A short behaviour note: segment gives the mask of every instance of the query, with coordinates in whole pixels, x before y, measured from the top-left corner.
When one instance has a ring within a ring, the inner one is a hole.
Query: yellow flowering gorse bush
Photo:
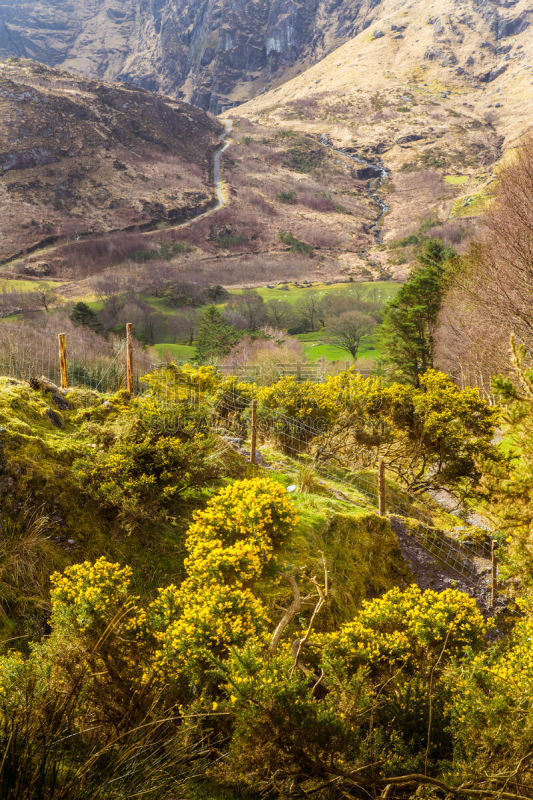
[[[177,498],[190,488],[199,486],[218,475],[219,467],[213,453],[215,446],[213,435],[205,426],[205,421],[196,418],[190,407],[165,409],[148,397],[133,401],[120,418],[120,425],[111,423],[102,437],[102,447],[74,466],[82,482],[101,499],[123,511],[145,516],[171,511],[174,507]]]
[[[183,668],[195,670],[226,655],[230,646],[241,646],[249,640],[266,638],[268,619],[266,610],[250,589],[250,583],[259,577],[272,556],[274,546],[295,527],[297,516],[284,488],[271,479],[240,480],[222,490],[197,514],[188,532],[186,547],[189,554],[185,561],[188,576],[179,589],[161,591],[148,612],[163,623],[156,636],[159,647],[155,657],[159,668],[164,673],[178,663]]]
[[[67,621],[74,624],[79,631],[84,632],[91,630],[99,633],[128,607],[133,609],[139,600],[131,595],[131,585],[132,571],[130,567],[121,567],[101,557],[93,563],[88,561],[68,567],[63,573],[54,573],[51,578],[52,623],[62,625]]]
[[[146,684],[157,678],[174,682],[181,674],[198,679],[216,660],[225,658],[231,647],[244,645],[248,641],[266,642],[269,621],[265,606],[254,594],[250,584],[260,576],[272,557],[274,548],[294,527],[298,518],[283,486],[269,478],[239,481],[223,489],[195,516],[186,540],[188,555],[185,561],[187,576],[181,586],[171,585],[158,590],[156,598],[144,608],[132,591],[132,570],[101,558],[72,566],[52,576],[52,627],[91,647],[103,643],[109,658],[121,664],[121,669],[136,668],[136,661]]]
[[[480,645],[490,625],[484,619],[474,599],[452,588],[439,593],[429,590],[424,592],[414,585],[403,591],[396,588],[377,599],[365,602],[356,618],[334,633],[325,636],[324,651],[326,659],[341,659],[344,670],[353,671],[364,665],[370,665],[374,668],[405,665],[412,669],[431,662],[431,655],[441,659],[442,664],[466,648]]]

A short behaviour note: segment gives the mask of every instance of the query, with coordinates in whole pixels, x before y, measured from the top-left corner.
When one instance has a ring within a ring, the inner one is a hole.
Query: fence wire
[[[375,465],[369,471],[370,475],[353,471],[331,461],[313,460],[309,454],[310,445],[319,446],[326,433],[307,419],[288,416],[279,410],[269,409],[262,406],[257,419],[258,436],[265,442],[274,437],[282,440],[282,452],[292,462],[301,466],[311,464],[318,477],[346,490],[354,491],[363,496],[371,507],[378,508],[378,477]],[[427,523],[426,519],[431,519],[430,509],[420,509],[421,498],[404,492],[405,502],[393,500],[388,492],[387,511],[391,516],[397,516],[412,522],[407,524],[408,532],[432,557],[460,576],[473,580],[479,576],[480,566],[479,560],[489,562],[491,555],[491,544],[486,531],[480,530],[480,541],[460,541]],[[245,398],[229,387],[220,391],[212,412],[211,427],[220,434],[234,440],[237,445],[243,446],[249,437],[251,425],[251,397],[254,388],[249,388],[249,396]],[[156,394],[159,401],[166,405],[185,400],[194,405],[204,401],[204,392],[200,384],[193,379],[177,374],[173,383],[167,381]]]
[[[244,382],[252,382],[265,385],[275,382],[284,377],[294,377],[297,382],[303,382],[310,381],[316,383],[324,382],[332,373],[327,364],[321,363],[312,364],[308,363],[288,364],[279,363],[267,365],[240,364],[218,365],[217,370],[221,375],[235,377]],[[353,367],[357,373],[364,377],[372,377],[381,376],[382,370],[379,365],[374,369],[359,368],[351,362],[346,361],[341,369],[346,370]]]
[[[61,375],[57,334],[45,330],[38,330],[7,323],[0,327],[0,375],[27,382],[33,379],[45,378],[57,386],[61,386]],[[113,393],[126,387],[126,373],[125,340],[115,337],[107,341],[98,336],[97,346],[87,346],[80,336],[79,340],[67,340],[67,377],[69,386],[89,389],[104,393]],[[141,372],[146,371],[150,368],[151,362],[145,358],[139,360],[136,382],[139,386]]]
[[[327,433],[308,418],[290,416],[277,409],[268,409],[263,406],[258,417],[258,436],[267,441],[274,438],[282,442],[282,451],[285,456],[301,466],[310,464],[320,478],[363,496],[370,506],[378,507],[378,481],[376,465],[372,464],[361,472],[355,472],[330,458],[315,459],[309,453],[311,446],[320,451]],[[471,578],[478,574],[474,559],[490,560],[491,543],[483,532],[479,542],[459,541],[432,527],[427,521],[431,519],[429,509],[420,511],[420,499],[404,492],[405,502],[388,501],[387,508],[389,514],[413,520],[415,524],[409,525],[409,532],[429,554],[460,575]],[[24,381],[43,376],[59,386],[61,382],[57,336],[46,331],[36,332],[36,338],[17,335],[17,327],[13,325],[0,330],[0,374]],[[103,393],[114,392],[126,387],[126,340],[116,340],[107,344],[104,352],[85,353],[80,347],[74,347],[68,359],[68,385],[87,388]],[[220,434],[235,439],[242,445],[248,439],[251,425],[251,398],[255,391],[253,382],[248,386],[248,396],[244,397],[232,387],[222,387],[211,411],[210,426]],[[184,401],[195,406],[205,403],[205,389],[198,380],[178,372],[171,377],[149,387],[143,384],[140,376],[155,366],[145,357],[137,359],[135,379],[136,393],[148,392],[162,405],[167,407]],[[297,381],[317,380],[318,368],[311,366],[307,369],[292,365],[280,365],[285,375],[293,375]],[[254,373],[248,366],[242,366],[237,373],[238,378],[253,381]],[[220,369],[221,374],[229,373],[230,367]],[[165,374],[164,365],[157,365],[162,367],[161,376]],[[231,368],[231,375],[235,377],[235,368]],[[344,399],[340,392],[339,401]]]

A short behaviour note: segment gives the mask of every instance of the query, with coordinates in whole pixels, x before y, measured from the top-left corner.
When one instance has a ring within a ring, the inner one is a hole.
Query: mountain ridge
[[[525,0],[502,4],[493,0],[381,0],[377,3],[316,0],[305,8],[298,0],[236,0],[229,15],[227,0],[145,2],[139,5],[106,0],[72,7],[80,13],[69,25],[61,16],[49,16],[37,39],[5,18],[16,10],[20,24],[30,12],[26,0],[12,0],[0,6],[5,29],[17,34],[21,48],[56,41],[48,56],[75,67],[64,54],[76,41],[78,71],[101,70],[130,78],[123,91],[130,91],[134,79],[160,90],[179,60],[161,61],[162,44],[202,68],[197,74],[174,72],[175,84],[185,80],[176,91],[193,96],[201,105],[229,105],[253,92],[253,98],[224,113],[235,121],[234,145],[225,167],[231,198],[230,206],[213,221],[196,226],[192,244],[211,251],[219,242],[243,242],[243,253],[283,252],[283,237],[289,233],[330,262],[332,256],[349,275],[372,274],[405,278],[414,253],[410,246],[425,236],[437,236],[458,249],[465,247],[487,202],[502,156],[514,147],[528,129],[533,112],[533,43],[528,33],[532,14]],[[282,68],[269,91],[256,91],[266,79],[239,69],[239,60],[254,52],[255,65],[263,70],[262,51],[275,46],[288,64],[308,48],[316,58],[358,27],[362,30],[305,70],[302,59]],[[99,32],[106,46],[99,50],[85,25],[103,19],[107,20]],[[44,18],[50,2],[39,0],[32,12],[33,24]],[[160,81],[151,85],[152,66]],[[331,16],[320,32],[316,23]],[[177,9],[185,13],[175,28]],[[148,37],[140,22],[153,27]],[[56,29],[63,24],[63,33],[54,39]],[[66,10],[66,0],[60,0],[59,9]],[[288,80],[289,72],[303,69]],[[325,141],[333,146],[326,155]]]
[[[215,204],[212,182],[212,154],[219,142],[224,126],[199,109],[181,102],[118,85],[84,79],[28,61],[20,62],[0,62],[0,198],[3,206],[1,260],[20,250],[28,252],[45,240],[60,238],[77,241],[87,235],[127,229],[141,230],[160,222],[169,222],[194,216]]]
[[[4,0],[0,5],[0,58],[12,55],[31,58],[89,76],[109,80],[130,81],[145,88],[180,97],[215,113],[248,99],[316,62],[350,39],[359,35],[373,25],[382,25],[397,12],[390,0],[306,0],[152,0],[100,0],[96,2],[57,0]],[[495,0],[456,0],[440,5],[427,21],[434,29],[434,42],[424,55],[427,59],[454,62],[455,55],[449,53],[447,38],[455,23],[442,19],[442,11],[452,16],[470,17],[477,26],[484,25],[489,48],[509,37],[521,34],[530,24],[530,11],[524,1],[508,3]],[[406,4],[404,10],[417,7],[425,15],[427,4]],[[403,34],[401,22],[394,33],[398,40]],[[483,73],[490,81],[492,66]]]
[[[391,178],[381,188],[381,198],[391,209],[383,219],[383,242],[390,248],[401,244],[399,252],[403,259],[402,241],[422,229],[445,239],[454,246],[460,243],[489,199],[491,187],[504,154],[509,153],[530,129],[533,112],[533,42],[529,33],[530,11],[526,3],[519,1],[499,10],[494,3],[459,3],[448,0],[402,3],[392,0],[382,0],[381,9],[389,14],[311,67],[280,86],[227,113],[234,118],[243,117],[255,124],[290,128],[320,138],[326,136],[336,148],[383,164]],[[390,254],[374,253],[383,262]]]

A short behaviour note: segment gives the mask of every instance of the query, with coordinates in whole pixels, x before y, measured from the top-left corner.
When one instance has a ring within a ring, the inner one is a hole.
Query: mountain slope
[[[327,138],[335,147],[384,165],[389,179],[376,186],[377,193],[391,209],[382,219],[384,242],[397,248],[389,260],[405,258],[397,241],[422,229],[432,229],[458,244],[472,226],[469,220],[483,207],[494,171],[504,151],[512,147],[529,128],[533,109],[533,42],[528,24],[533,16],[523,0],[503,9],[490,2],[456,2],[448,0],[402,3],[397,0],[382,0],[380,20],[296,78],[230,112],[255,124],[286,127]]]
[[[145,92],[99,82],[77,79],[68,74],[29,62],[0,64],[0,201],[2,208],[2,237],[0,245],[0,260],[56,236],[80,239],[84,234],[177,221],[195,215],[214,202],[211,178],[212,153],[223,129],[222,125],[199,109]]]
[[[29,57],[88,75],[113,80],[130,80],[147,88],[180,95],[205,108],[215,111],[251,96],[267,81],[284,74],[287,68],[302,60],[315,61],[341,41],[361,30],[377,13],[371,0],[190,0],[102,0],[98,3],[79,0],[38,0],[34,4],[23,0],[4,0],[0,5],[0,56],[13,55]]]
[[[533,105],[533,42],[529,33],[532,16],[526,0],[503,5],[493,0],[383,0],[376,2],[313,0],[305,5],[297,0],[208,0],[192,3],[163,0],[157,3],[107,0],[91,3],[39,0],[31,9],[25,0],[6,0],[0,7],[5,23],[0,43],[89,73],[124,76],[155,89],[182,92],[205,106],[222,107],[255,92],[274,74],[280,80],[350,36],[346,43],[292,79],[227,113],[234,118],[234,145],[225,158],[224,177],[230,187],[228,207],[182,234],[204,253],[215,258],[261,253],[285,260],[292,247],[288,234],[316,253],[299,272],[330,278],[338,274],[404,277],[415,245],[423,235],[437,235],[458,248],[469,238],[502,156],[529,127]],[[201,131],[206,118],[191,110],[184,154],[198,142],[200,152],[192,156],[193,166],[167,173],[168,183],[137,165],[141,183],[131,192],[120,166],[96,179],[105,203],[88,183],[80,213],[93,231],[168,219],[173,209],[201,209],[208,198],[199,185],[186,187],[173,207],[175,175],[196,176],[206,193],[207,165]],[[23,198],[36,171],[6,184]],[[10,236],[14,239],[21,218],[26,226],[37,217],[15,210]],[[132,133],[129,115],[116,120],[116,129]],[[116,88],[156,105],[148,93]],[[297,277],[287,260],[286,278]],[[117,178],[121,181],[117,198],[112,187]],[[51,222],[62,221],[62,205]],[[37,121],[41,113],[38,102],[32,110]],[[45,147],[37,135],[31,147]],[[73,203],[67,203],[67,229]],[[30,192],[33,203],[41,190]],[[198,174],[196,158],[204,159]],[[125,204],[128,214],[116,212]],[[126,157],[115,157],[124,166]]]
[[[450,0],[437,4],[420,0],[405,4],[392,0],[101,0],[0,0],[0,57],[10,55],[29,57],[85,75],[110,80],[126,80],[149,89],[179,96],[216,113],[248,98],[319,60],[346,41],[377,24],[379,34],[389,31],[394,22],[393,41],[402,39],[405,25],[432,32],[432,42],[415,48],[410,57],[458,65],[470,75],[489,78],[493,65],[486,66],[494,46],[506,49],[508,38],[526,31],[530,20],[526,0],[511,3],[498,0]],[[471,66],[449,51],[458,31],[467,49],[472,42],[468,30],[480,31],[484,50],[477,53]],[[394,53],[395,44],[388,36],[389,54]]]

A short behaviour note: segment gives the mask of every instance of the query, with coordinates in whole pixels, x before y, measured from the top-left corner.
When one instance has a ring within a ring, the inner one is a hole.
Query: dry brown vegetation
[[[176,281],[204,286],[216,283],[229,287],[250,286],[264,286],[267,281],[273,284],[291,279],[296,281],[306,279],[318,281],[333,279],[337,273],[318,259],[285,252],[268,252],[259,254],[247,253],[227,253],[216,256],[208,256],[195,253],[182,257],[178,263],[169,263],[157,259],[146,264],[126,262],[119,268],[110,268],[85,280],[73,282],[61,288],[62,293],[75,297],[94,293],[100,296],[105,296],[126,291],[142,292],[148,290],[156,295],[160,289]]]
[[[298,340],[291,338],[283,331],[268,327],[260,329],[264,335],[270,337],[252,339],[248,337],[243,338],[232,350],[222,363],[226,366],[235,367],[253,365],[261,366],[267,373],[270,369],[274,371],[281,365],[296,364],[301,364],[305,362],[302,345]]]
[[[381,191],[391,209],[383,220],[384,245],[415,232],[424,218],[433,213],[440,221],[447,241],[456,245],[470,234],[459,219],[451,224],[450,216],[476,217],[483,209],[469,200],[491,180],[493,171],[503,153],[529,125],[533,98],[530,69],[533,56],[530,34],[518,26],[502,47],[497,27],[488,24],[488,11],[475,6],[468,15],[458,13],[457,4],[447,0],[426,0],[423,21],[419,16],[419,6],[387,0],[378,5],[378,20],[315,65],[268,92],[257,96],[231,113],[268,127],[290,128],[300,134],[327,134],[336,147],[348,149],[373,161],[382,160],[391,177]],[[398,276],[406,274],[411,253],[402,267],[384,248],[373,247],[368,255]],[[509,14],[518,16],[524,11],[515,4]]]
[[[211,155],[222,129],[220,123],[192,106],[121,86],[86,80],[30,62],[12,63],[0,63],[0,200],[2,207],[0,261],[48,239],[73,240],[82,235],[147,224],[160,220],[171,222],[192,215],[212,200]]]
[[[338,156],[320,144],[315,136],[302,136],[289,128],[280,131],[275,127],[252,125],[247,119],[234,119],[234,144],[225,160],[224,176],[231,189],[230,204],[217,214],[187,227],[183,238],[201,248],[202,238],[217,249],[226,250],[237,249],[241,252],[272,252],[284,249],[279,240],[279,232],[289,232],[299,239],[312,245],[316,249],[315,258],[319,258],[329,272],[341,272],[337,261],[339,254],[353,258],[353,267],[356,274],[360,253],[372,244],[374,236],[369,229],[376,216],[375,205],[369,200],[367,181],[358,178],[355,164]]]
[[[30,319],[18,323],[3,322],[0,326],[1,373],[22,379],[38,378],[43,375],[60,385],[57,331],[66,332],[69,369],[72,385],[83,385],[112,391],[124,387],[125,359],[123,348],[123,337],[110,335],[106,338],[93,332],[85,326],[77,326],[64,313],[36,314]],[[150,369],[152,362],[148,353],[136,342],[134,360],[137,374],[142,375]]]
[[[509,341],[512,334],[533,353],[533,138],[529,138],[513,156],[511,163],[500,174],[493,201],[484,219],[480,242],[472,247],[444,301],[440,317],[437,358],[439,367],[451,373],[460,381],[487,385],[492,374],[509,370]]]
[[[413,253],[390,252],[387,245],[416,231],[430,213],[440,222],[434,232],[461,249],[471,228],[452,218],[459,197],[459,215],[473,217],[481,211],[468,197],[489,180],[503,150],[528,123],[533,95],[530,88],[531,38],[525,28],[512,29],[510,17],[521,19],[521,8],[506,9],[507,45],[499,47],[499,34],[476,5],[471,15],[460,15],[451,0],[427,0],[423,25],[412,8],[396,0],[382,0],[359,33],[310,69],[230,112],[235,124],[233,147],[226,153],[223,174],[232,201],[227,209],[183,228],[183,237],[206,256],[280,252],[279,231],[285,231],[312,245],[329,274],[380,275],[383,270],[399,278],[406,276]],[[134,240],[83,243],[77,240],[80,233],[162,222],[166,225],[198,213],[212,198],[207,162],[218,123],[190,107],[126,89],[72,77],[66,74],[23,62],[4,66],[3,129],[16,139],[18,104],[12,86],[29,88],[24,111],[31,123],[21,140],[19,170],[10,170],[0,183],[0,200],[4,200],[4,246],[17,237],[22,246],[58,235],[68,240],[53,259],[39,252],[26,259],[25,268],[35,275],[54,274],[70,279],[122,263],[136,251]],[[362,178],[356,164],[320,146],[317,135],[328,134],[335,145],[387,166],[391,178],[379,187]],[[68,153],[58,161],[47,151],[53,126],[46,114],[50,105],[70,144]],[[376,189],[391,207],[381,221],[384,246],[376,240],[373,228],[379,210],[371,198]],[[242,99],[264,88],[260,79],[238,85],[232,99]],[[144,247],[153,247],[182,233],[155,231],[143,237]],[[31,151],[44,163],[31,166],[27,160]],[[279,196],[293,191],[294,202],[279,202]],[[40,140],[35,119],[45,122]],[[342,7],[347,18],[360,10]],[[86,160],[89,147],[96,163]]]
[[[9,266],[10,273],[37,276],[50,275],[65,281],[78,281],[119,266],[121,273],[131,275],[137,272],[137,265],[149,259],[152,275],[169,264],[178,276],[189,270],[211,271],[211,282],[226,282],[230,285],[252,285],[269,281],[298,279],[302,277],[339,278],[348,275],[366,279],[373,274],[361,255],[375,241],[371,227],[376,215],[376,205],[369,197],[369,183],[357,176],[357,165],[322,146],[315,137],[303,137],[288,129],[282,131],[256,126],[243,119],[235,121],[232,146],[224,157],[223,175],[229,194],[229,203],[218,211],[178,225],[164,225],[153,231],[122,231],[80,238],[66,221],[63,227],[69,238]],[[287,233],[313,250],[305,263],[279,236]],[[166,260],[157,256],[162,249],[175,246],[195,248],[191,253],[180,252]],[[263,256],[262,264],[256,269],[252,255]]]

